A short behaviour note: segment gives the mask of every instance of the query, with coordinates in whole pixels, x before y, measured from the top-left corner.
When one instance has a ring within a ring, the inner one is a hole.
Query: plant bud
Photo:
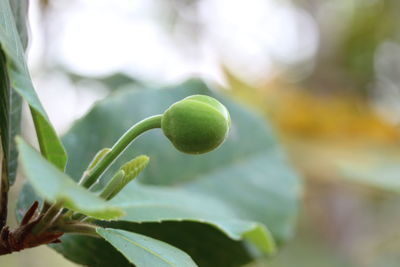
[[[202,154],[214,150],[224,142],[228,134],[230,126],[230,116],[228,111],[225,106],[215,99],[205,95],[192,95],[170,106],[165,112],[162,118],[161,127],[164,133],[167,137],[177,149],[185,153],[194,154]]]

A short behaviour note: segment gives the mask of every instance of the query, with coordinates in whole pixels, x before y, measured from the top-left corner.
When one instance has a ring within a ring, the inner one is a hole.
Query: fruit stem
[[[154,116],[145,119],[132,126],[129,130],[124,133],[116,143],[112,147],[110,152],[105,155],[93,168],[85,172],[79,183],[86,188],[90,188],[94,184],[96,183],[98,179],[107,169],[116,158],[128,147],[131,142],[143,133],[151,129],[157,128],[161,128],[161,120],[163,116],[162,114]]]

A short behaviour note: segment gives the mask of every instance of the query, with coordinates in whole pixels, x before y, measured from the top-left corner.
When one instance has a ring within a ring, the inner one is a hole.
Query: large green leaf
[[[4,106],[6,109],[2,108],[0,112],[3,113],[2,117],[8,117],[12,116],[13,104],[11,100],[13,100],[13,89],[26,100],[30,107],[36,130],[42,154],[51,162],[63,171],[67,158],[65,151],[40,102],[35,92],[25,60],[23,45],[21,43],[21,37],[25,45],[24,33],[19,36],[13,14],[8,1],[0,0],[0,42],[1,54],[4,55],[5,67],[2,64],[2,72],[6,74],[5,78],[7,85],[2,87],[2,95],[9,104]],[[14,126],[12,121],[7,120],[7,126],[2,126],[1,131],[5,133],[7,141],[3,141],[7,150],[12,142],[10,138]],[[26,11],[22,10],[19,11],[16,4],[14,4],[14,11],[16,15]],[[24,25],[19,27],[23,29]]]
[[[238,266],[250,261],[252,257],[248,251],[243,249],[242,243],[238,241],[234,242],[222,232],[209,224],[198,223],[185,221],[178,222],[170,221],[164,221],[162,224],[158,223],[141,223],[123,222],[120,221],[116,222],[97,222],[104,227],[122,229],[133,232],[141,233],[174,245],[178,248],[187,252],[195,261],[200,266]],[[107,267],[113,264],[116,266],[129,266],[127,260],[120,253],[116,251],[106,242],[100,239],[76,235],[66,234],[61,237],[62,243],[50,246],[61,253],[68,259],[82,265],[86,266]],[[17,208],[17,219],[21,220],[25,212],[38,197],[35,193],[31,185],[28,183],[24,185],[23,192],[20,196]]]
[[[15,137],[20,131],[21,114],[22,104],[21,98],[10,85],[8,76],[5,56],[0,48],[0,133],[3,150],[6,162],[6,169],[8,182],[10,185],[14,183],[16,175],[17,163],[17,151],[14,139]],[[20,39],[23,44],[24,49],[26,48],[28,37],[26,26],[26,14],[28,7],[28,1],[11,1],[11,4]]]
[[[228,107],[232,118],[232,128],[229,139],[217,150],[207,154],[193,156],[177,152],[158,129],[144,135],[129,147],[104,176],[109,178],[118,168],[123,163],[142,153],[150,156],[150,164],[139,179],[142,183],[178,187],[189,192],[196,192],[221,200],[234,208],[242,218],[255,220],[266,224],[277,240],[283,241],[291,235],[297,212],[299,195],[301,190],[299,180],[288,164],[270,129],[265,124],[262,118],[232,102],[228,98],[213,94],[202,82],[192,80],[179,86],[158,90],[126,91],[97,104],[84,119],[77,122],[63,139],[67,150],[71,157],[66,169],[72,178],[78,179],[96,152],[104,147],[109,147],[129,128],[136,122],[146,117],[162,113],[174,102],[192,94],[210,94],[218,99]]]
[[[122,266],[132,266],[126,258],[116,250],[107,242],[99,238],[85,236],[79,235],[73,235],[67,234],[62,236],[62,247],[58,243],[50,246],[64,255],[67,259],[77,263],[84,266],[103,267],[108,267],[113,266],[117,267]]]
[[[92,193],[76,184],[73,180],[59,170],[45,159],[33,148],[24,142],[22,139],[18,138],[17,142],[21,160],[27,178],[37,193],[51,203],[60,202],[67,208],[93,217],[99,219],[114,219],[123,215],[123,211],[120,209],[109,204]]]
[[[20,132],[21,112],[22,103],[21,98],[10,86],[6,70],[5,58],[0,49],[0,129],[1,143],[4,157],[6,161],[6,170],[8,182],[11,185],[15,181],[17,165],[17,159],[18,155],[14,139],[16,135]]]
[[[190,257],[190,256],[178,249],[166,243],[141,235],[121,230],[102,228],[98,228],[96,232],[110,243],[130,261],[139,267],[151,267],[155,266],[160,267],[186,267],[197,266]]]
[[[12,12],[14,16],[14,20],[16,23],[17,31],[20,38],[23,49],[26,50],[28,43],[29,36],[28,35],[28,23],[27,19],[28,17],[29,1],[23,0],[9,0]]]
[[[121,192],[111,203],[116,206],[120,207],[126,211],[127,215],[119,220],[130,222],[139,222],[186,221],[200,222],[209,224],[219,229],[229,237],[234,240],[247,240],[254,243],[260,251],[266,254],[272,254],[275,250],[275,245],[271,236],[263,224],[241,219],[232,207],[214,197],[194,192],[189,192],[183,189],[169,188],[157,186],[148,186],[132,183]]]
[[[105,174],[103,178],[110,178],[120,165],[140,154],[149,155],[151,159],[148,167],[138,179],[139,184],[132,183],[111,202],[124,208],[128,215],[122,218],[123,228],[156,238],[171,244],[189,253],[202,266],[236,266],[246,262],[258,252],[270,253],[274,250],[266,226],[280,245],[291,236],[296,219],[301,188],[298,178],[288,165],[281,150],[263,119],[226,98],[211,92],[202,82],[190,81],[180,86],[161,90],[124,91],[97,104],[88,115],[76,123],[63,140],[71,157],[66,170],[72,178],[78,179],[96,152],[104,147],[109,147],[129,128],[136,122],[148,116],[161,113],[171,104],[191,94],[208,94],[217,98],[229,108],[232,119],[232,130],[227,142],[217,150],[208,154],[193,156],[177,152],[159,130],[154,130],[139,138]],[[56,246],[58,251],[77,262],[82,262],[64,249],[62,243]],[[66,236],[65,240],[78,246],[82,239],[76,240],[74,236]],[[205,237],[217,244],[211,253]],[[109,227],[122,227],[114,224]],[[199,223],[206,224],[200,227]]]

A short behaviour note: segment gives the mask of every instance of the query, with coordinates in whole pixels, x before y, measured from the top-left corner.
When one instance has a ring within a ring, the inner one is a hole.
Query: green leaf
[[[11,186],[14,183],[16,175],[18,154],[14,138],[20,132],[21,120],[21,113],[22,103],[21,98],[10,86],[6,70],[5,58],[0,49],[0,130],[1,142],[3,153],[6,163],[6,170],[8,182]]]
[[[140,174],[144,169],[147,165],[149,161],[148,157],[144,155],[139,155],[141,156],[136,157],[132,160],[124,164],[121,168],[111,179],[108,183],[103,190],[100,195],[104,199],[109,200],[119,193],[123,188]]]
[[[29,5],[29,1],[21,0],[9,0],[12,12],[13,12],[15,22],[16,22],[17,31],[20,38],[23,49],[26,50],[28,43],[28,39],[29,39],[27,27],[28,23],[27,22]]]
[[[96,232],[110,243],[130,261],[139,267],[147,267],[158,266],[156,267],[169,266],[184,267],[197,266],[193,261],[189,255],[178,249],[168,244],[152,238],[137,234],[121,230],[98,228]]]
[[[103,148],[95,155],[93,159],[89,165],[88,169],[87,169],[88,171],[94,168],[97,164],[98,163],[112,150],[109,148]]]
[[[123,184],[123,188],[126,185],[135,178],[144,170],[147,165],[149,161],[149,157],[145,155],[141,155],[137,157],[136,157],[130,161],[124,164],[121,168],[125,173],[125,180]]]
[[[206,224],[181,221],[183,222],[143,223],[101,222],[104,227],[118,228],[133,232],[139,233],[170,243],[191,255],[195,262],[200,266],[240,266],[251,260],[251,255],[245,250],[240,242],[234,242],[216,228]],[[108,243],[101,239],[77,235],[66,234],[61,237],[62,243],[50,246],[68,259],[75,262],[80,265],[101,267],[116,266],[131,266],[125,258]],[[28,208],[38,197],[34,192],[31,185],[28,183],[24,185],[22,193],[18,201],[17,214],[18,220],[20,221]]]
[[[5,56],[0,48],[0,127],[0,133],[3,150],[6,162],[8,184],[12,185],[14,183],[16,175],[18,153],[14,139],[16,135],[20,132],[22,103],[21,98],[10,85],[6,63]],[[28,7],[28,1],[12,1],[10,2],[14,15],[14,19],[18,29],[18,33],[24,49],[26,49],[28,38],[26,23],[26,18]]]
[[[207,94],[215,97],[229,109],[232,120],[232,130],[228,139],[218,150],[204,155],[193,156],[177,152],[160,130],[154,130],[142,136],[128,148],[106,173],[98,189],[107,182],[123,163],[140,154],[146,154],[153,160],[137,180],[130,184],[111,202],[125,209],[127,213],[120,225],[113,224],[108,227],[118,227],[165,241],[189,253],[200,266],[236,266],[246,263],[259,252],[269,253],[273,251],[273,242],[269,235],[268,228],[278,243],[282,243],[292,236],[298,210],[301,186],[297,176],[289,166],[271,131],[262,118],[231,101],[227,98],[213,93],[201,82],[193,80],[176,87],[166,88],[162,90],[123,91],[99,103],[81,120],[76,123],[63,140],[71,159],[68,163],[67,172],[77,181],[95,155],[101,148],[110,146],[129,128],[138,121],[146,117],[161,113],[173,103],[189,95],[196,94]],[[56,248],[68,257],[73,257],[72,252],[64,250],[62,242]],[[78,245],[81,240],[73,242],[74,236],[68,236],[68,242]],[[208,244],[207,240],[212,240],[214,245]]]
[[[114,267],[127,266],[132,266],[127,259],[105,240],[98,238],[79,235],[74,235],[66,234],[61,237],[62,245],[58,244],[49,245],[62,254],[69,260],[77,263],[84,266],[105,267],[116,266]]]
[[[59,170],[40,155],[37,151],[27,144],[21,139],[17,137],[17,143],[20,154],[21,162],[25,171],[25,174],[37,193],[51,203],[60,202],[67,208],[93,217],[99,219],[114,219],[123,215],[123,211],[109,204],[92,193],[76,184],[73,180]]]
[[[0,133],[3,151],[6,162],[6,170],[8,182],[11,186],[14,183],[16,175],[17,163],[17,157],[18,157],[16,145],[14,139],[16,135],[20,132],[22,103],[21,98],[11,87],[7,73],[7,70],[5,56],[0,48]],[[26,26],[26,12],[28,8],[28,1],[11,1],[12,8],[17,26],[20,39],[23,40],[24,48],[26,48],[28,36]]]
[[[229,237],[234,240],[245,240],[254,241],[253,244],[265,254],[271,254],[275,252],[275,245],[271,236],[263,224],[241,219],[237,216],[235,211],[231,206],[213,197],[195,192],[189,192],[186,190],[164,187],[143,185],[132,183],[125,188],[118,196],[110,202],[114,205],[120,207],[126,211],[126,215],[119,220],[138,223],[147,222],[178,221],[192,221],[210,224],[226,234]]]
[[[207,224],[184,221],[179,222],[166,221],[162,223],[135,223],[117,222],[107,223],[103,226],[108,227],[123,229],[127,231],[138,233],[158,239],[173,245],[189,254],[198,265],[203,267],[226,266],[241,266],[251,260],[253,256],[250,251],[243,248],[243,243],[238,241],[233,241],[219,230]]]
[[[9,85],[1,88],[6,91],[1,94],[10,98],[13,90],[23,97],[29,104],[34,122],[42,154],[51,162],[60,169],[64,170],[67,158],[64,148],[48,118],[35,92],[25,60],[24,50],[21,41],[24,35],[19,36],[13,14],[8,1],[0,1],[0,46],[2,53],[5,57],[6,68],[4,70],[6,74]],[[16,15],[25,10],[20,11],[16,8],[14,8]],[[2,109],[1,113],[5,113],[4,109]],[[15,126],[8,124],[11,128]],[[11,110],[11,105],[7,110]],[[8,133],[13,130],[7,130]]]
[[[193,94],[208,94],[220,100],[230,110],[232,121],[232,129],[228,140],[216,151],[202,155],[192,156],[178,152],[163,135],[160,130],[154,130],[142,136],[128,148],[104,176],[111,178],[123,163],[140,154],[146,154],[151,158],[151,162],[139,179],[142,183],[179,187],[190,192],[196,191],[221,200],[234,208],[242,217],[265,223],[278,241],[283,241],[291,236],[296,217],[301,188],[298,178],[286,161],[285,156],[275,139],[271,130],[260,117],[222,96],[213,94],[202,82],[193,80],[176,87],[166,88],[159,90],[125,91],[97,104],[84,119],[78,121],[64,138],[64,143],[71,158],[67,166],[67,173],[76,179],[80,177],[95,153],[103,147],[110,146],[129,128],[138,121],[146,117],[161,113],[176,101]],[[91,134],[96,132],[96,138]]]

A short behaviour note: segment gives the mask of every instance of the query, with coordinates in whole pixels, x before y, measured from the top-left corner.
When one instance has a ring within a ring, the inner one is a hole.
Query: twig
[[[21,224],[18,228],[14,230],[10,230],[8,226],[3,227],[3,228],[0,232],[0,255],[8,254],[25,249],[34,247],[39,246],[44,244],[57,243],[61,242],[59,238],[65,233],[56,228],[52,229],[48,229],[48,222],[41,222],[44,216],[43,214],[38,214],[38,203],[36,200],[32,205],[26,212],[22,220]],[[42,226],[47,227],[47,230],[42,232],[38,234],[34,234],[33,231],[34,229],[39,223],[46,224]]]
[[[8,205],[8,201],[9,183],[7,175],[7,168],[5,159],[3,157],[2,162],[1,180],[0,195],[0,230],[5,226],[7,221]]]

